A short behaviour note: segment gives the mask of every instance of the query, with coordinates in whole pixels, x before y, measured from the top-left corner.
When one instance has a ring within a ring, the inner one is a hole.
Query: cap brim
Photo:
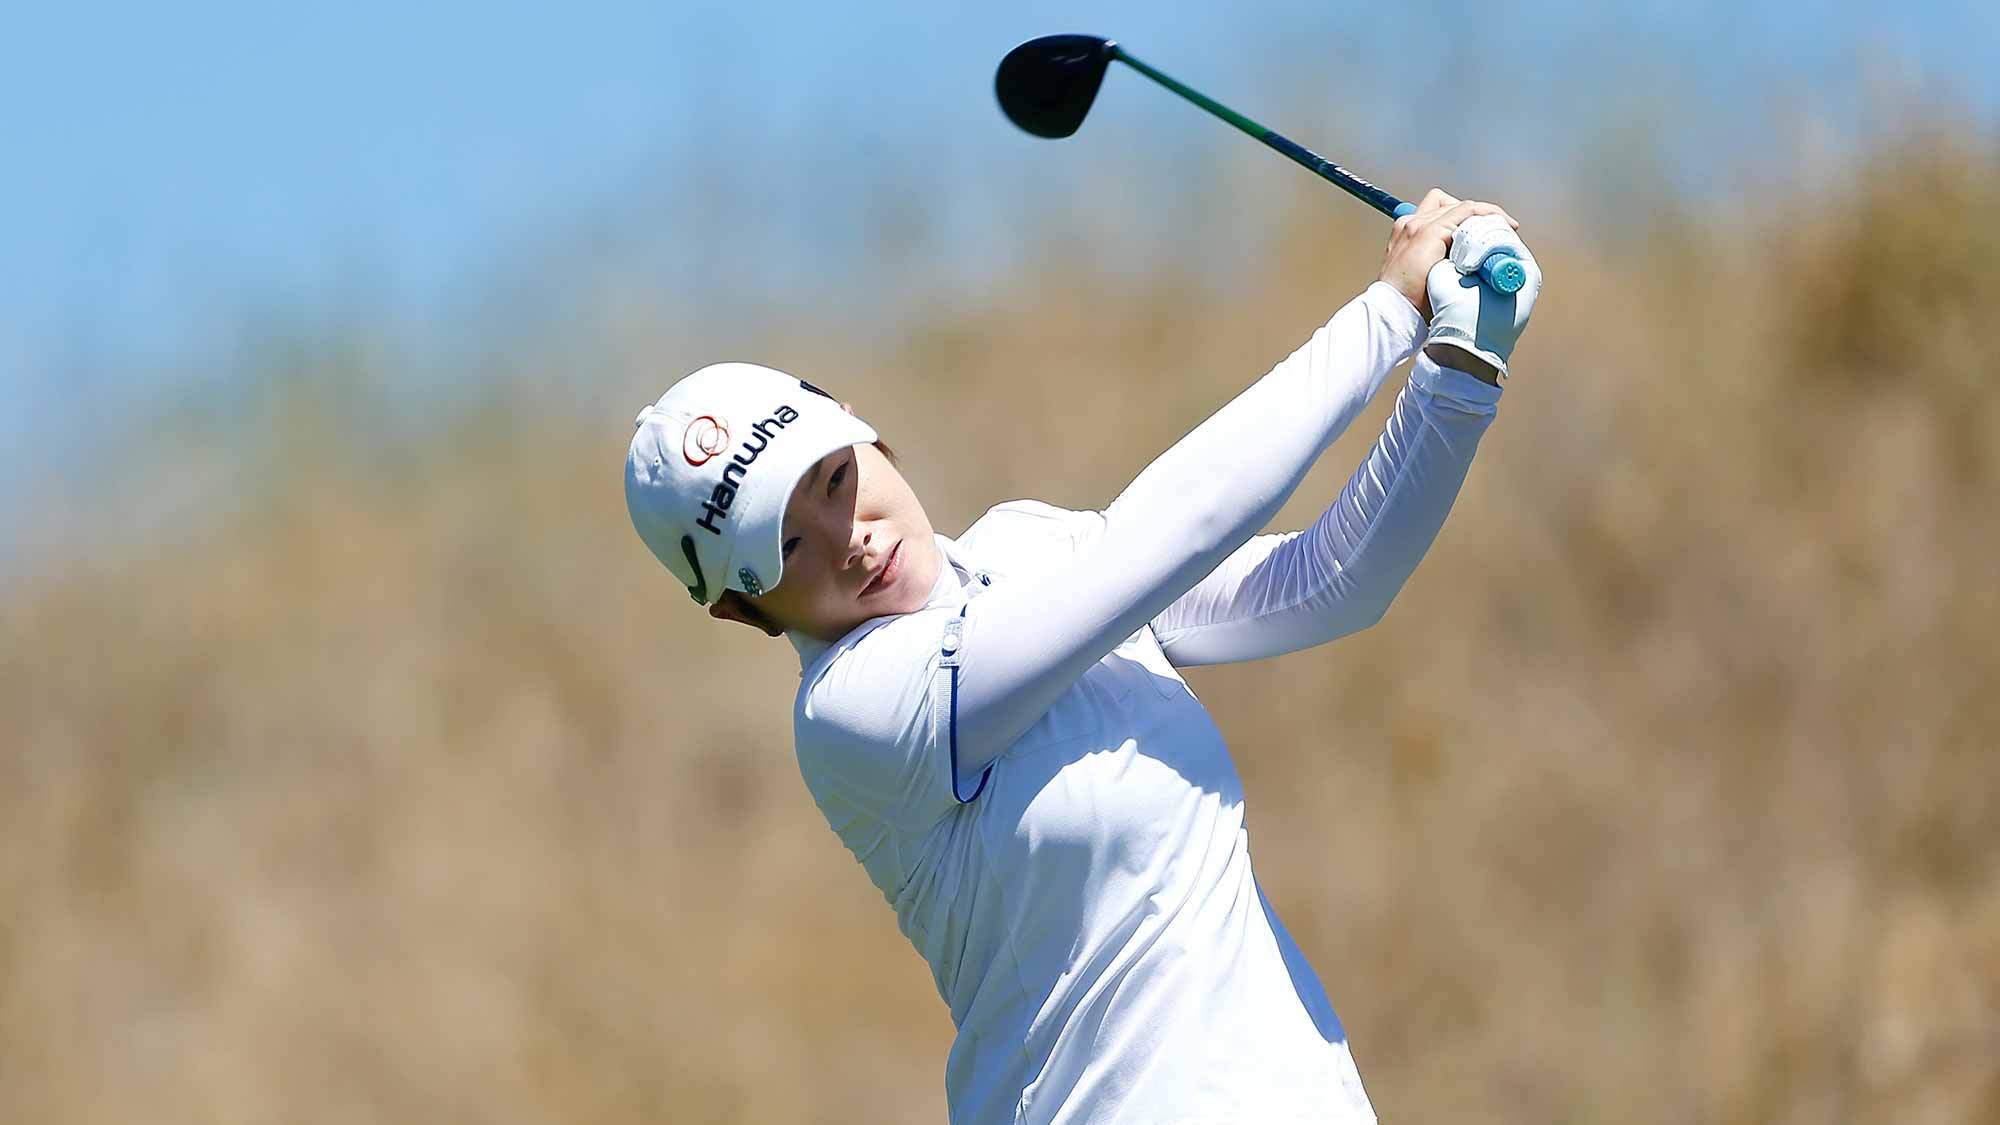
[[[800,421],[787,428],[798,432],[773,438],[759,457],[757,489],[745,493],[739,501],[742,520],[734,553],[735,572],[725,576],[724,586],[754,595],[774,589],[783,578],[783,521],[788,501],[799,480],[821,459],[839,450],[879,440],[876,431],[864,421],[828,402],[823,409],[802,410]],[[782,440],[796,435],[797,441]]]

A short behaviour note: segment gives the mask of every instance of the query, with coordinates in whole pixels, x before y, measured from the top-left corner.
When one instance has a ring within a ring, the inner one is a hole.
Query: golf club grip
[[[1526,270],[1518,258],[1503,252],[1490,253],[1481,263],[1478,272],[1482,280],[1488,287],[1501,294],[1511,294],[1519,291],[1526,284]]]
[[[1481,263],[1477,272],[1488,287],[1501,294],[1511,294],[1519,291],[1526,282],[1526,271],[1519,259],[1507,253],[1497,251],[1489,254]],[[1393,209],[1387,212],[1394,218],[1399,218],[1416,212],[1415,205],[1397,200]]]

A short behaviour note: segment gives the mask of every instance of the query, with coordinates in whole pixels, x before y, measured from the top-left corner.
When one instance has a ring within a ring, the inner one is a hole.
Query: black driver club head
[[[1116,47],[1112,40],[1086,35],[1064,34],[1041,37],[1022,43],[1008,53],[999,64],[995,80],[996,93],[1004,113],[1021,129],[1041,137],[1054,139],[1069,137],[1077,131],[1092,105]]]

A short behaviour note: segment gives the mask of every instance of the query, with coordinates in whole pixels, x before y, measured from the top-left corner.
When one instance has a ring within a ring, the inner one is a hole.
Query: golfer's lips
[[[902,541],[898,541],[892,549],[883,565],[875,571],[868,582],[861,590],[858,596],[864,598],[881,591],[893,583],[900,574]]]

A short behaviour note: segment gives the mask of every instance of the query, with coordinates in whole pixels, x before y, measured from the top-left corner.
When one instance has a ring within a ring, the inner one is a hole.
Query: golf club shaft
[[[1109,45],[1112,57],[1258,140],[1391,218],[1398,218],[1414,212],[1416,207],[1280,134],[1214,100],[1143,62],[1114,42]],[[1481,277],[1497,291],[1508,294],[1520,288],[1521,267],[1513,257],[1496,253],[1480,265]]]
[[[1390,217],[1399,217],[1415,210],[1413,206],[1278,133],[1181,83],[1137,58],[1120,46],[1112,44],[1113,57],[1239,129]]]

